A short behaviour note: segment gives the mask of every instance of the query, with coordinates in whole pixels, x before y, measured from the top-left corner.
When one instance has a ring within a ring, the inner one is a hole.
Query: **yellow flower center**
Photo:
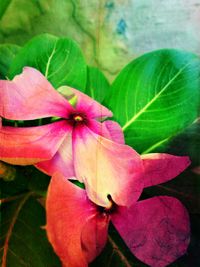
[[[72,118],[76,121],[79,122],[79,121],[83,121],[83,117],[79,115],[76,115]]]

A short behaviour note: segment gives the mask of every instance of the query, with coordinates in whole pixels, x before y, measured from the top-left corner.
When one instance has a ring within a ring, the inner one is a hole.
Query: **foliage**
[[[69,39],[56,37],[45,33],[30,40],[23,48],[9,44],[0,46],[0,75],[1,79],[12,78],[21,72],[24,66],[31,66],[40,70],[53,85],[57,88],[63,85],[71,86],[85,92],[98,101],[103,103],[111,109],[114,115],[114,119],[120,123],[124,130],[127,143],[141,153],[166,151],[173,154],[190,155],[194,167],[200,165],[199,150],[200,139],[199,134],[199,124],[198,119],[200,107],[200,61],[197,56],[187,52],[170,49],[155,51],[142,56],[128,64],[116,78],[111,86],[101,72],[96,68],[87,66],[81,51],[76,43]],[[46,238],[44,228],[45,222],[44,201],[40,199],[45,196],[50,178],[32,167],[16,167],[16,177],[14,181],[8,181],[0,180],[1,190],[1,249],[0,260],[3,266],[13,267],[24,266],[61,266]],[[188,254],[170,266],[177,267],[189,266],[194,267],[199,265],[198,255],[200,236],[198,225],[200,221],[200,206],[198,201],[200,193],[198,189],[200,176],[189,170],[174,180],[164,185],[145,190],[142,199],[158,194],[165,194],[175,196],[182,200],[190,212],[192,231],[192,239]],[[137,266],[145,266],[129,253],[128,249],[116,233],[115,229],[111,226],[109,241],[103,253],[93,262],[91,266]]]

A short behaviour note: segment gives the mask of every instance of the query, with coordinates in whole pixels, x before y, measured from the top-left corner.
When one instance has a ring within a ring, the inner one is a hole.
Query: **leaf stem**
[[[128,261],[127,259],[120,250],[116,243],[115,242],[110,236],[109,234],[108,236],[108,240],[112,246],[113,248],[117,253],[125,265],[127,267],[131,267],[131,266]]]
[[[7,263],[6,264],[7,259],[8,247],[9,243],[12,233],[14,226],[16,222],[18,216],[23,206],[27,200],[32,194],[32,192],[30,192],[26,194],[19,203],[19,204],[16,210],[12,219],[9,227],[7,233],[4,245],[2,260],[2,266],[0,267],[6,267]]]
[[[9,197],[0,199],[0,205],[4,203],[6,203],[17,199],[23,196],[25,194],[19,194],[21,195],[13,196]]]

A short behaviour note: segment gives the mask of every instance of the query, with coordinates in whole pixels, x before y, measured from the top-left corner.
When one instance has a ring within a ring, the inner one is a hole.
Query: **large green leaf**
[[[101,103],[109,92],[110,87],[109,83],[104,75],[98,68],[92,67],[88,67],[88,76],[86,89],[85,93],[92,97],[94,99]]]
[[[126,142],[141,153],[146,153],[157,147],[161,144],[166,142],[173,136],[180,132],[194,121],[199,113],[200,97],[200,61],[198,57],[190,53],[176,50],[160,50],[149,53],[133,61],[123,69],[112,85],[111,92],[106,102],[114,113],[115,118],[122,126],[125,134]]]
[[[59,38],[52,35],[47,34],[43,34],[36,37],[31,40],[21,49],[20,53],[16,56],[10,69],[9,78],[13,78],[17,74],[21,73],[24,66],[30,66],[35,68],[42,72],[55,88],[57,88],[63,85],[67,85],[78,89],[84,91],[85,89],[87,77],[87,67],[81,51],[75,42],[69,39],[65,38]]]
[[[6,79],[6,78],[8,75],[8,71],[11,64],[14,58],[19,51],[20,49],[20,47],[16,45],[10,44],[4,44],[0,45],[0,79]]]
[[[12,267],[24,267],[22,266],[31,267],[52,267],[54,266],[59,267],[60,265],[59,261],[57,257],[54,253],[50,245],[47,240],[45,230],[40,227],[45,226],[45,214],[44,210],[38,202],[34,199],[30,198],[30,194],[27,194],[17,200],[10,202],[2,204],[1,218],[1,222],[0,257],[0,262],[1,266]]]

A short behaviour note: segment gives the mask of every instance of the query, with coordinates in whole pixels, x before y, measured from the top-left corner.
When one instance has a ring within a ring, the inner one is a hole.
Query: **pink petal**
[[[23,70],[22,74],[18,75],[11,81],[1,80],[0,83],[0,98],[2,102],[0,109],[0,116],[4,117],[8,119],[19,120],[30,120],[39,118],[56,116],[61,117],[67,117],[69,111],[73,111],[74,110],[64,97],[61,96],[51,85],[47,80],[40,72],[33,68],[25,67]]]
[[[35,165],[38,169],[47,174],[51,176],[56,172],[58,171],[63,174],[66,178],[71,178],[72,180],[75,175],[73,162],[72,157],[72,142],[71,133],[68,133],[58,150],[52,159],[45,161],[40,162]]]
[[[81,113],[85,113],[90,118],[99,118],[101,119],[105,117],[112,117],[112,112],[107,109],[107,108],[103,106],[99,103],[88,96],[75,89],[71,88],[72,90],[78,98],[77,101],[76,106],[76,110]]]
[[[86,267],[90,261],[96,257],[102,249],[106,242],[107,230],[109,219],[108,217],[99,213],[97,207],[89,201],[86,195],[86,191],[69,182],[69,181],[60,174],[57,173],[52,177],[48,191],[46,204],[47,218],[47,225],[46,227],[48,238],[52,245],[56,253],[60,258],[63,264],[63,265],[73,267]]]
[[[108,130],[110,134],[111,138],[111,140],[117,143],[121,144],[125,144],[124,135],[122,129],[118,123],[113,121],[107,120],[109,121],[106,121],[102,123]]]
[[[181,203],[180,201],[172,197],[163,196],[161,197],[154,197],[150,199],[139,202],[129,208],[125,208],[119,207],[117,213],[112,215],[111,220],[129,248],[136,257],[150,266],[155,267],[162,267],[166,266],[174,261],[184,254],[186,253],[190,238],[190,232],[189,219],[187,211]]]
[[[172,179],[178,175],[183,171],[190,165],[190,161],[189,157],[185,156],[174,156],[169,154],[157,153],[154,153],[150,154],[142,155],[141,157],[143,161],[144,167],[144,183],[145,187],[147,187],[155,185],[166,182]]]
[[[42,126],[34,127],[23,128],[17,127],[0,127],[0,160],[4,161],[11,164],[24,165],[34,164],[41,161],[49,159],[54,156],[54,155],[63,141],[67,133],[72,129],[67,125],[65,121],[61,121]]]
[[[125,144],[123,132],[120,126],[117,122],[111,121],[105,121],[102,123],[95,120],[90,120],[88,127],[89,128],[95,133],[113,141],[120,144]]]
[[[89,218],[83,228],[82,231],[81,237],[82,249],[85,255],[88,262],[90,262],[94,260],[102,251],[105,246],[107,241],[108,231],[108,227],[110,219],[110,216],[108,216],[104,214],[97,214],[94,216]]]
[[[100,206],[109,206],[110,202],[107,196],[111,195],[113,201],[120,205],[129,205],[138,199],[143,188],[143,181],[141,177],[143,174],[143,169],[142,162],[139,155],[134,150],[128,146],[115,143],[94,133],[87,127],[83,126],[74,130],[73,135],[73,143],[74,163],[76,175],[80,182],[84,182],[86,187],[89,198],[95,203]]]

